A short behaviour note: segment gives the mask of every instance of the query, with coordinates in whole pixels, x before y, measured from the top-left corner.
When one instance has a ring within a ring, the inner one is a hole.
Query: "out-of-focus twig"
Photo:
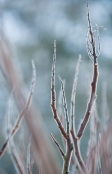
[[[79,70],[79,66],[81,59],[80,55],[77,63],[75,76],[73,86],[71,98],[71,131],[70,129],[74,145],[75,153],[75,155],[80,166],[86,174],[87,172],[85,165],[81,156],[80,150],[79,143],[76,133],[74,126],[75,126],[74,122],[74,118],[75,114],[74,115],[75,109],[75,98],[77,85],[78,77]]]
[[[74,121],[75,117],[74,119],[75,115],[75,100],[76,92],[78,77],[79,71],[79,67],[81,59],[81,55],[79,55],[79,58],[77,63],[75,76],[72,90],[71,101],[71,109],[70,107],[71,114],[70,112],[71,118],[71,129],[75,131],[74,125],[75,127]]]
[[[30,155],[31,145],[31,138],[30,136],[28,145],[27,150],[27,157],[26,168],[27,174],[31,174],[31,169],[30,171],[31,167],[30,169],[31,165],[31,159]]]
[[[25,107],[21,113],[18,117],[16,122],[10,134],[9,135],[9,136],[6,141],[3,145],[0,151],[0,158],[1,158],[5,151],[9,143],[9,141],[11,141],[18,130],[20,126],[22,120],[24,116],[28,110],[29,109],[32,97],[35,85],[36,78],[36,74],[34,62],[32,62],[33,72],[32,82],[31,87],[30,93]]]
[[[17,148],[15,144],[13,138],[9,143],[8,150],[11,156],[11,158],[16,170],[17,170],[17,174],[19,172],[21,174],[26,174],[25,169],[23,162],[20,157],[19,152],[18,154]],[[10,132],[11,131],[13,127],[11,123],[12,109],[12,94],[10,98],[11,99],[9,99],[7,112],[6,117],[7,117],[5,122],[5,126],[6,132],[5,130],[6,137],[9,136]]]
[[[42,169],[44,174],[50,174],[55,173],[53,174],[58,174],[60,173],[60,169],[58,166],[58,161],[56,164],[56,158],[55,154],[52,153],[52,146],[50,142],[44,126],[42,122],[41,116],[37,109],[36,110],[37,106],[36,107],[34,103],[32,104],[28,112],[26,114],[25,121],[26,121],[29,132],[31,132],[32,136],[32,147],[36,154],[39,154],[38,157],[36,155],[35,159],[35,163],[38,167],[38,162],[40,159],[42,162]],[[0,38],[0,67],[3,74],[6,80],[7,84],[7,89],[11,92],[14,86],[14,100],[19,110],[23,110],[25,103],[26,99],[23,90],[26,89],[24,83],[22,79],[21,72],[15,65],[12,59],[13,55],[13,54],[11,51],[11,46],[7,39],[3,40],[3,38]],[[37,120],[38,117],[38,122]]]

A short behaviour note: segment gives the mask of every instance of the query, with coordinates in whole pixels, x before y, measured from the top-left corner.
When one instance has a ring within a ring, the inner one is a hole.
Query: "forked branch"
[[[62,90],[63,98],[65,113],[67,129],[67,132],[61,122],[57,112],[56,104],[56,100],[55,85],[55,70],[56,54],[56,41],[54,41],[54,53],[53,57],[52,72],[51,89],[51,105],[54,117],[55,120],[58,126],[61,133],[66,141],[67,145],[66,152],[65,156],[64,153],[59,145],[59,144],[54,138],[51,133],[51,136],[53,140],[57,146],[64,160],[64,164],[62,173],[64,174],[68,174],[69,172],[69,170],[71,158],[73,147],[71,141],[69,127],[69,122],[67,108],[65,94],[63,84],[63,83],[61,80]]]
[[[67,129],[67,131],[66,131],[59,118],[57,112],[56,104],[55,83],[55,71],[56,51],[56,41],[54,41],[54,52],[52,68],[52,80],[51,100],[51,105],[54,117],[58,125],[61,132],[61,133],[65,139],[67,144],[66,151],[66,155],[63,153],[58,143],[54,138],[52,135],[52,138],[53,140],[57,146],[59,150],[64,158],[64,161],[63,174],[65,174],[69,173],[69,169],[71,158],[72,151],[73,149],[70,133],[71,132],[72,137],[74,145],[75,153],[75,155],[82,170],[84,174],[88,174],[88,172],[84,162],[81,156],[80,151],[79,143],[87,124],[91,113],[92,108],[96,98],[97,83],[98,75],[98,66],[97,59],[100,53],[100,46],[99,33],[98,26],[95,31],[92,30],[92,26],[91,24],[88,5],[87,4],[88,16],[88,24],[87,43],[87,48],[89,57],[93,60],[94,60],[94,65],[93,79],[91,85],[91,92],[89,102],[87,106],[86,112],[83,120],[81,124],[77,133],[77,135],[74,127],[75,125],[74,124],[75,100],[76,90],[78,77],[79,67],[80,57],[79,59],[76,70],[76,73],[73,86],[71,101],[71,116],[70,114],[71,122],[71,130],[69,130],[69,120],[67,106],[65,94],[64,89],[63,81],[61,80],[62,91],[64,104],[65,114]],[[96,32],[97,32],[98,40],[98,52],[96,52],[95,33]]]
[[[82,169],[82,171],[86,174],[88,174],[87,168],[84,163],[80,153],[79,143],[85,129],[89,119],[94,102],[96,98],[97,81],[98,77],[98,66],[97,59],[100,53],[100,43],[99,41],[98,53],[96,53],[95,36],[95,31],[92,31],[92,27],[90,19],[89,10],[89,8],[87,4],[88,16],[88,26],[87,43],[87,48],[89,57],[93,60],[94,60],[94,68],[93,79],[91,85],[91,93],[88,105],[87,104],[87,109],[83,120],[79,128],[77,135],[76,134],[74,127],[74,113],[75,97],[77,82],[77,72],[76,70],[76,74],[75,78],[72,92],[71,107],[71,133],[73,140],[74,144],[75,154],[79,164]],[[98,30],[96,30],[98,34],[98,42],[99,40],[99,34]]]

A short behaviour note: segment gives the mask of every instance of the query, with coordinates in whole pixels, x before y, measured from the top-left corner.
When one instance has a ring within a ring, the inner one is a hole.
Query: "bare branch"
[[[64,164],[62,173],[65,174],[69,173],[69,170],[71,158],[73,148],[70,137],[69,130],[69,125],[68,114],[66,108],[67,108],[65,105],[65,110],[67,126],[67,133],[65,130],[61,122],[57,113],[56,103],[56,99],[55,84],[55,69],[56,53],[56,41],[54,41],[54,54],[53,58],[52,71],[51,89],[51,106],[54,117],[54,119],[55,119],[58,126],[61,132],[61,133],[67,142],[67,145],[66,154],[64,158]],[[66,100],[65,99],[65,93],[63,93],[64,99],[64,104]],[[58,147],[59,147],[58,142],[55,141],[57,140],[52,139],[54,140]],[[62,85],[62,89],[64,89],[63,86],[63,82]]]
[[[95,60],[99,57],[100,53],[100,44],[99,29],[97,25],[96,24],[96,28],[93,32],[92,29],[92,28],[89,12],[89,7],[87,3],[88,17],[88,25],[87,40],[87,49],[89,57],[93,60],[94,60],[94,63],[97,63],[97,60]],[[96,49],[95,38],[95,33],[97,32],[98,46],[98,53],[96,53]],[[92,49],[91,51],[90,46],[91,44]]]
[[[89,102],[87,108],[84,118],[81,124],[77,134],[78,139],[80,139],[82,136],[84,131],[89,119],[91,112],[94,102],[96,99],[96,93],[97,85],[98,71],[98,67],[97,58],[95,46],[95,40],[91,25],[91,23],[89,13],[89,9],[87,4],[88,12],[88,18],[89,28],[89,32],[91,39],[91,44],[93,53],[94,63],[94,69],[93,80],[91,84],[91,93]]]
[[[20,126],[22,120],[24,116],[28,110],[30,106],[31,101],[34,90],[36,78],[36,70],[33,60],[32,62],[33,74],[32,79],[31,88],[29,96],[25,107],[21,113],[18,117],[16,122],[12,130],[12,131],[6,141],[3,145],[0,151],[0,158],[1,158],[5,151],[9,143],[9,141],[11,141],[18,130]]]
[[[61,83],[62,92],[63,96],[63,102],[65,114],[66,121],[67,133],[68,135],[69,133],[69,119],[68,112],[66,99],[64,87],[64,83],[60,76],[59,75],[59,79]]]
[[[65,119],[63,111],[63,107],[62,109],[63,105],[63,102],[62,104],[63,100],[62,90],[60,88],[58,99],[58,111],[60,119],[61,122],[64,127],[65,123]],[[65,137],[64,139],[62,133],[61,136],[62,134],[61,138],[62,136],[62,142],[65,149],[66,146],[66,142]]]
[[[98,40],[98,50],[97,57],[101,56],[100,55],[100,39],[99,32],[99,28],[97,24],[96,23],[96,28]]]
[[[52,69],[52,73],[51,88],[51,106],[54,117],[55,120],[58,125],[59,128],[64,138],[67,139],[67,134],[60,120],[57,112],[56,103],[56,99],[55,84],[55,69],[56,55],[56,41],[54,41],[54,51],[53,60]]]
[[[77,63],[75,76],[72,90],[71,101],[71,133],[74,145],[75,150],[75,154],[77,158],[77,160],[79,164],[84,172],[85,173],[87,173],[87,171],[84,163],[80,153],[79,143],[78,141],[74,127],[74,120],[75,106],[75,99],[77,84],[79,71],[79,67],[81,59],[81,55],[80,55]]]
[[[54,142],[58,148],[58,149],[60,152],[63,158],[65,157],[64,153],[58,142],[56,140],[52,134],[50,134],[51,137]]]
[[[70,113],[71,117],[71,129],[74,129],[75,132],[74,126],[74,122],[75,110],[75,100],[76,92],[78,77],[79,71],[79,67],[81,59],[81,55],[79,55],[79,57],[76,68],[76,73],[75,74],[73,86],[72,90],[71,101],[71,115]]]
[[[64,125],[64,120],[65,122],[64,118],[64,115],[62,107],[64,105],[62,103],[63,99],[62,90],[60,88],[58,99],[58,111],[60,119],[63,125]]]

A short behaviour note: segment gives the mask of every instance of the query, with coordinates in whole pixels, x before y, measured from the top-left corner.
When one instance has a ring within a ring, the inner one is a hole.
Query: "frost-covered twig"
[[[91,56],[93,56],[94,62],[94,68],[93,79],[91,85],[91,93],[88,105],[87,104],[87,109],[83,120],[79,128],[77,135],[77,136],[79,140],[82,136],[88,122],[91,112],[93,105],[96,99],[97,82],[98,76],[98,65],[97,58],[98,58],[96,53],[96,49],[95,40],[94,34],[92,30],[91,21],[90,22],[89,8],[87,4],[88,14],[88,26],[89,24],[88,28],[89,32],[88,30],[91,39],[91,43],[90,41],[92,48],[92,52]]]
[[[53,57],[52,72],[51,88],[51,105],[54,117],[55,120],[59,128],[61,133],[65,139],[67,144],[65,157],[64,158],[64,162],[63,169],[62,173],[64,174],[68,174],[69,172],[69,170],[71,158],[73,148],[70,136],[69,127],[69,123],[67,111],[66,109],[67,107],[65,106],[66,121],[67,125],[67,132],[61,122],[57,112],[56,103],[56,99],[55,84],[55,70],[56,54],[56,41],[54,41],[54,53]],[[63,93],[64,103],[64,105],[66,101],[65,100],[65,93]],[[60,150],[60,146],[58,146],[58,142],[54,141],[57,145],[59,150]],[[63,82],[62,85],[62,92],[64,91],[63,88]]]

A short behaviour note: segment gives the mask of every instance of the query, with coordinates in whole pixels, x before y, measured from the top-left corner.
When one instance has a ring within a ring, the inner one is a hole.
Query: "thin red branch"
[[[51,137],[54,142],[58,148],[63,158],[65,157],[64,153],[58,142],[56,140],[52,134],[50,134]]]
[[[96,97],[96,91],[97,85],[98,71],[98,65],[96,62],[94,65],[94,73],[93,80],[91,84],[91,94],[89,102],[87,108],[86,113],[82,122],[78,131],[77,136],[79,139],[82,137],[84,131],[89,119],[93,105],[95,101]]]
[[[91,85],[91,93],[89,103],[88,103],[86,112],[83,120],[79,128],[77,135],[77,136],[79,140],[82,136],[88,122],[91,112],[93,105],[96,99],[97,82],[98,76],[98,67],[97,58],[95,46],[95,42],[94,33],[93,34],[91,23],[89,13],[89,9],[87,4],[88,12],[88,21],[89,25],[88,29],[89,27],[89,32],[91,39],[91,44],[93,52],[92,57],[93,55],[94,61],[94,68],[93,79]]]

